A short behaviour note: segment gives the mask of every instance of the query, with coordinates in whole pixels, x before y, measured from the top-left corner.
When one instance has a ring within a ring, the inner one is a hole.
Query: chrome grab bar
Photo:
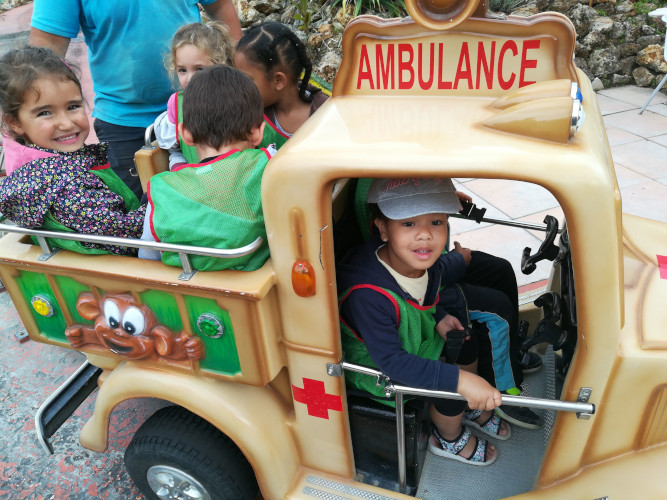
[[[222,258],[233,258],[246,256],[257,250],[262,245],[263,237],[258,237],[250,244],[234,249],[222,249],[167,243],[136,239],[88,234],[23,228],[18,226],[0,223],[0,232],[8,232],[36,236],[43,253],[37,260],[43,261],[47,260],[59,250],[53,251],[45,238],[55,238],[109,245],[150,249],[162,251],[171,251],[179,254],[184,270],[179,279],[187,280],[195,274],[189,263],[188,255],[197,255]]]
[[[381,387],[381,381],[385,381],[385,393],[387,397],[394,395],[396,407],[396,427],[397,443],[399,492],[406,493],[406,468],[404,419],[403,398],[404,394],[459,400],[467,400],[461,395],[454,392],[427,390],[396,384],[381,371],[360,365],[356,365],[343,360],[339,363],[327,363],[327,375],[339,377],[343,375],[343,369],[372,376],[377,378],[377,386]],[[502,395],[502,404],[507,405],[572,412],[576,412],[578,418],[587,419],[595,413],[595,405],[587,402],[592,390],[588,388],[581,388],[578,402],[572,402],[520,396]]]
[[[421,389],[402,385],[396,384],[380,371],[363,366],[341,361],[338,365],[328,364],[328,374],[334,376],[337,371],[335,367],[340,367],[341,372],[347,370],[376,377],[385,381],[385,393],[387,397],[398,394],[461,400],[466,400],[463,396],[454,392]],[[527,407],[568,412],[576,412],[579,418],[587,418],[595,413],[595,404],[583,402],[573,402],[521,396],[515,396],[502,394],[502,405]]]

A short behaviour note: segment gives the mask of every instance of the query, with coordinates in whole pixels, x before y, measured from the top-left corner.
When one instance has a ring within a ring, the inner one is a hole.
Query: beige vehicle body
[[[569,20],[555,13],[505,20],[442,14],[444,7],[421,7],[422,2],[406,2],[415,21],[359,17],[346,28],[343,60],[332,97],[271,160],[263,178],[262,197],[271,257],[259,271],[196,272],[189,280],[178,280],[180,270],[157,262],[119,256],[84,256],[62,250],[44,261],[43,250],[24,235],[11,233],[0,239],[0,274],[32,340],[72,348],[63,330],[77,324],[92,328],[94,317],[76,307],[82,293],[88,293],[101,309],[103,297],[122,296],[137,308],[145,304],[171,333],[148,338],[150,355],[134,358],[95,342],[78,347],[94,365],[103,369],[93,416],[80,433],[82,446],[97,451],[106,450],[110,412],[128,398],[153,397],[170,401],[209,422],[234,442],[252,467],[264,498],[332,498],[403,498],[404,494],[357,481],[344,378],[329,375],[327,367],[342,361],[337,301],[334,229],[346,207],[354,179],[366,177],[436,177],[506,179],[540,185],[558,200],[567,224],[576,297],[576,348],[557,400],[576,401],[585,387],[597,411],[586,420],[571,412],[557,412],[534,484],[520,498],[663,498],[667,450],[667,256],[667,225],[624,214],[601,115],[589,80],[573,66],[574,32]],[[163,345],[178,337],[185,340],[199,337],[203,354],[178,354]],[[586,119],[573,120],[572,82],[579,84]],[[136,156],[140,170],[151,171],[156,151],[147,149]],[[521,313],[534,324],[540,320],[540,309],[526,304]],[[558,291],[561,282],[556,265],[547,289]],[[202,327],[202,317],[218,325],[217,338]]]

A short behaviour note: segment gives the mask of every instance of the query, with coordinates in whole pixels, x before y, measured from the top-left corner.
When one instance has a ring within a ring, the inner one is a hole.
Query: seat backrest
[[[147,192],[147,183],[153,175],[169,170],[169,157],[168,152],[158,147],[155,142],[149,147],[144,147],[135,153],[135,163],[140,179],[143,191]]]

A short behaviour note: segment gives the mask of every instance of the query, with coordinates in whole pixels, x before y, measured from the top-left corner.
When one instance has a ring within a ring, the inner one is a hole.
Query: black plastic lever
[[[559,248],[554,244],[555,238],[558,232],[558,219],[548,214],[543,221],[547,226],[546,233],[546,237],[535,254],[531,255],[531,247],[524,248],[521,263],[521,269],[524,274],[528,275],[535,271],[537,263],[543,260],[548,260],[553,261],[558,256]]]

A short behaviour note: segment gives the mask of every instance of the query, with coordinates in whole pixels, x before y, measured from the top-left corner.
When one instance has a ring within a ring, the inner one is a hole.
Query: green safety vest
[[[369,288],[386,296],[394,305],[398,312],[398,332],[403,348],[409,353],[426,359],[435,360],[440,358],[444,345],[444,340],[435,330],[436,323],[433,317],[436,305],[425,308],[405,300],[394,292],[370,284],[362,284],[351,287],[339,295],[339,306],[353,290],[360,288]],[[377,365],[373,361],[363,341],[358,338],[350,327],[341,320],[342,344],[346,362],[357,364],[377,369]],[[346,382],[352,386],[370,393],[381,398],[385,398],[384,381],[381,381],[381,386],[377,387],[377,379],[372,376],[349,371],[345,371]],[[379,399],[379,401],[390,406],[395,406],[394,400]]]
[[[184,156],[188,164],[198,164],[200,161],[196,148],[185,143],[182,139],[178,131],[178,124],[182,123],[183,119],[182,109],[183,101],[183,91],[178,91],[176,99],[177,103],[176,126],[176,134],[180,149]]]
[[[124,183],[110,167],[108,163],[107,165],[90,169],[89,171],[97,175],[112,192],[121,196],[125,203],[126,210],[129,212],[137,209],[140,205],[139,200],[129,187]],[[79,253],[88,254],[109,254],[113,252],[97,248],[88,248],[78,241],[55,238],[48,238],[47,241],[54,246]],[[49,213],[47,213],[40,229],[68,232],[75,232],[74,230],[63,225]],[[33,241],[37,244],[36,238],[33,237]]]
[[[189,256],[193,269],[206,271],[228,269],[251,271],[260,268],[269,257],[269,251],[261,202],[261,179],[270,156],[266,150],[248,149],[242,151],[234,150],[208,163],[185,166],[153,176],[148,184],[148,195],[153,208],[150,218],[151,230],[157,241],[196,246],[225,249],[237,248],[250,244],[260,235],[263,239],[261,247],[249,255],[235,258],[222,258],[194,255]],[[176,252],[162,252],[162,260],[165,264],[181,267],[181,260]]]
[[[280,149],[285,143],[288,139],[290,138],[277,129],[275,126],[269,119],[265,114],[264,119],[265,125],[262,140],[259,147],[262,148],[266,148],[271,144],[275,145],[276,150]]]

